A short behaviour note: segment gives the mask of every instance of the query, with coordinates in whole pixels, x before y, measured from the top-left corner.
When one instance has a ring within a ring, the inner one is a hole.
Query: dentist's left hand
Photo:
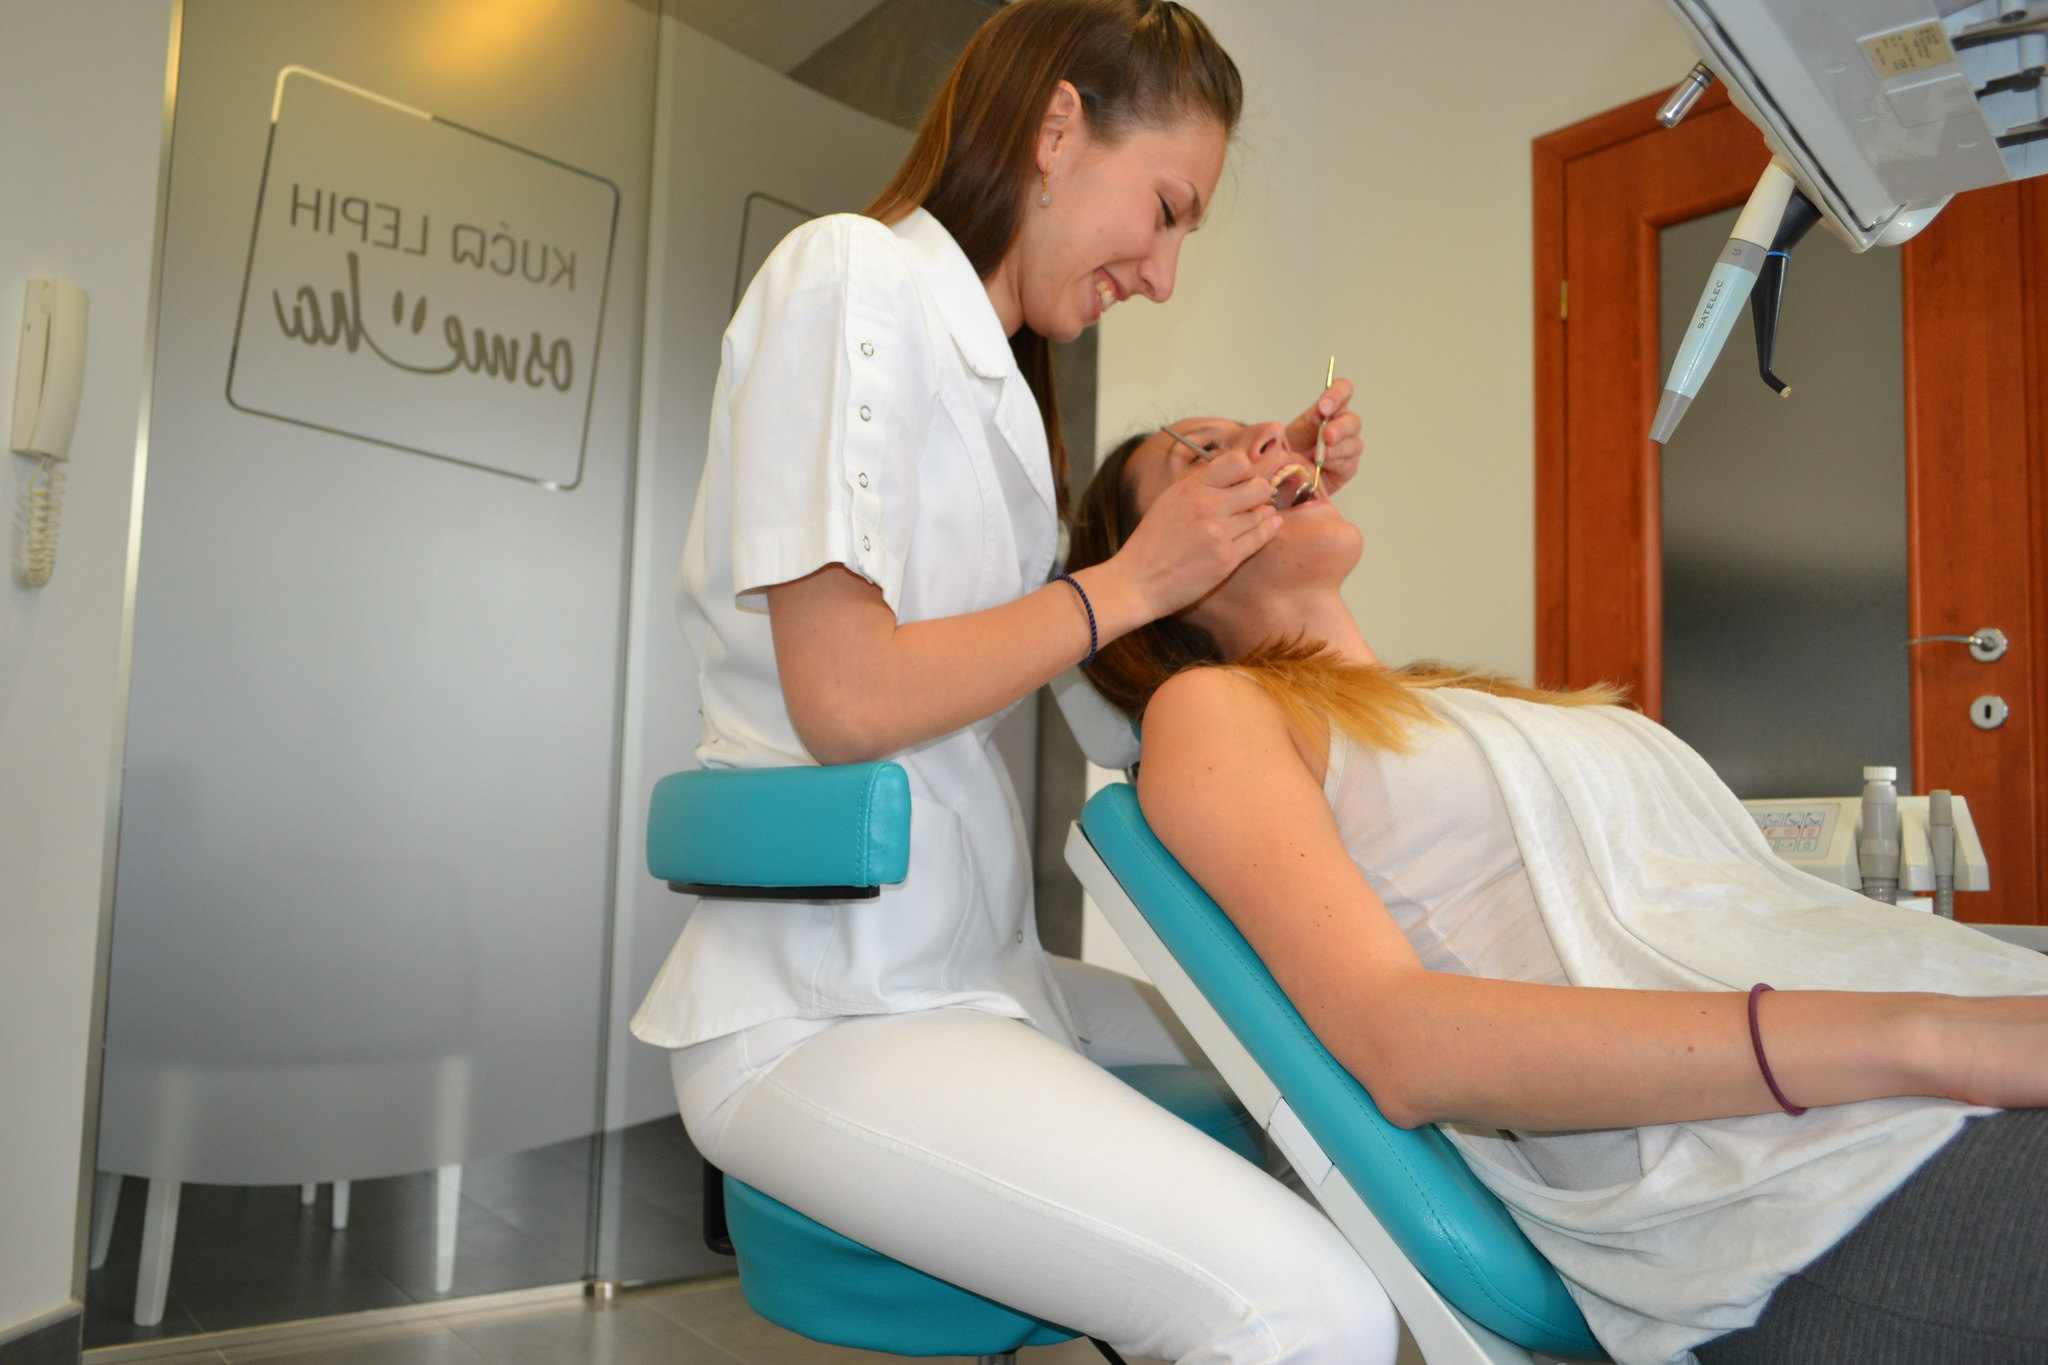
[[[1362,418],[1348,408],[1355,389],[1351,380],[1339,376],[1312,407],[1287,425],[1288,447],[1313,466],[1318,425],[1322,427],[1325,456],[1322,491],[1332,492],[1341,487],[1355,475],[1363,452]]]

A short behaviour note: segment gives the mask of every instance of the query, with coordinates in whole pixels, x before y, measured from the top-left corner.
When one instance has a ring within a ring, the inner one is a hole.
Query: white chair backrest
[[[1060,675],[1049,684],[1066,722],[1087,758],[1098,766],[1126,773],[1137,764],[1139,757],[1139,735],[1132,721],[1103,698],[1077,667]]]

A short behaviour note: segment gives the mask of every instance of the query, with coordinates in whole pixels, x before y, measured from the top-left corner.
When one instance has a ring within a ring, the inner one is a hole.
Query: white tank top
[[[1503,797],[1486,757],[1469,733],[1451,724],[1421,724],[1410,728],[1411,751],[1400,753],[1361,745],[1339,734],[1332,743],[1324,787],[1347,850],[1428,970],[1557,986],[1571,984],[1540,913]],[[1597,1189],[1640,1178],[1642,1167],[1635,1129],[1559,1133],[1487,1131],[1501,1142],[1511,1143],[1516,1165],[1554,1189]]]
[[[1482,751],[1469,735],[1452,725],[1414,726],[1410,753],[1367,748],[1339,734],[1332,743],[1324,789],[1349,852],[1429,970],[1565,986],[1569,980],[1538,912],[1503,799]]]

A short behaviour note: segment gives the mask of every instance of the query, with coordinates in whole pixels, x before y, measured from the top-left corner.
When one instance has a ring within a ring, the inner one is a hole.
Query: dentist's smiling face
[[[1070,340],[1117,303],[1136,295],[1163,303],[1173,291],[1180,247],[1212,201],[1225,158],[1227,138],[1221,124],[1194,116],[1165,127],[1133,129],[1112,143],[1093,137],[1080,119],[1062,136],[1056,156],[1047,156],[1043,191],[1035,180],[1025,196],[1019,234],[997,275],[1007,275],[1009,299],[998,297],[993,277],[991,291],[1008,330],[1021,324],[1052,340]]]

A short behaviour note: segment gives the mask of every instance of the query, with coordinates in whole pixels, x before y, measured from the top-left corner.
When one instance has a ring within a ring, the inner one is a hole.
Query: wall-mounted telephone
[[[87,294],[74,283],[56,279],[30,279],[27,284],[9,440],[10,449],[40,459],[39,468],[23,491],[20,520],[24,534],[16,572],[26,586],[43,586],[53,573],[64,476],[57,466],[67,459],[82,389],[88,310]]]

